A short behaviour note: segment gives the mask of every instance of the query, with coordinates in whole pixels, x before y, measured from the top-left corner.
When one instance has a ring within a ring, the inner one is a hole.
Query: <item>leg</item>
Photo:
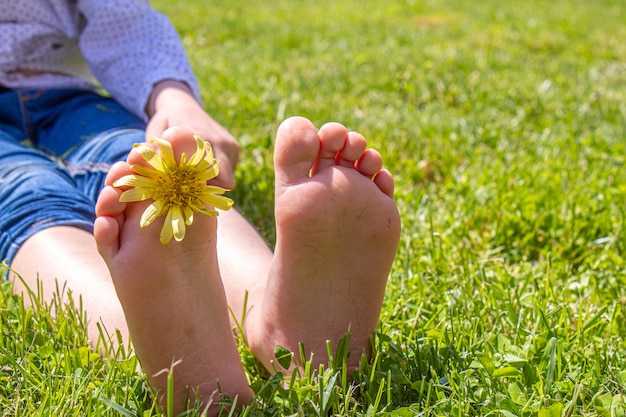
[[[350,330],[351,335],[349,367],[357,367],[362,351],[368,351],[371,337],[377,326],[387,279],[399,241],[400,223],[398,212],[392,199],[393,181],[389,172],[382,169],[382,159],[376,151],[366,150],[366,139],[338,124],[326,124],[318,133],[307,119],[293,118],[283,123],[279,129],[275,144],[277,244],[263,300],[258,302],[260,307],[249,318],[247,330],[251,348],[263,363],[271,370],[274,347],[279,344],[297,353],[298,343],[303,343],[307,352],[313,352],[317,363],[327,362],[325,342],[329,339],[333,345]]]
[[[25,163],[11,163],[16,168],[1,175],[10,183],[16,184],[11,191],[7,189],[8,201],[4,203],[10,207],[2,212],[16,215],[3,217],[14,238],[8,256],[12,270],[18,273],[23,280],[14,279],[14,290],[19,293],[25,291],[24,283],[31,289],[37,288],[37,280],[41,280],[45,300],[51,300],[57,284],[72,292],[75,299],[81,297],[87,314],[89,338],[95,346],[100,335],[98,326],[104,327],[105,335],[114,336],[118,330],[124,344],[128,343],[128,330],[107,268],[98,252],[91,232],[95,215],[93,207],[97,193],[110,166],[108,162],[120,159],[127,154],[133,143],[143,139],[143,132],[139,130],[121,130],[93,137],[88,146],[79,149],[69,158],[64,167],[32,149],[21,148],[2,159],[9,161],[17,158],[19,154],[31,156]],[[117,344],[117,336],[104,341]],[[89,161],[108,161],[100,163],[93,163]]]
[[[175,361],[179,361],[175,368],[175,400],[179,409],[183,407],[187,389],[195,389],[204,403],[216,402],[220,399],[214,395],[219,385],[223,393],[232,396],[238,395],[241,402],[249,402],[252,398],[232,333],[226,297],[217,260],[216,237],[217,218],[197,215],[184,240],[163,245],[158,241],[163,218],[156,221],[144,230],[139,230],[139,217],[149,202],[124,204],[119,202],[120,191],[110,186],[113,181],[130,172],[129,164],[144,162],[135,152],[131,152],[127,162],[115,165],[110,172],[96,208],[97,216],[94,233],[100,252],[109,268],[117,294],[122,305],[134,347],[152,386],[160,392],[166,391],[167,375],[159,372],[170,367]],[[163,138],[170,141],[178,155],[185,150],[190,156],[195,148],[192,132],[181,129],[171,129],[164,133]]]
[[[0,176],[5,184],[16,184],[2,189],[2,215],[0,229],[7,230],[8,249],[1,251],[29,288],[36,288],[38,278],[42,283],[45,299],[50,300],[57,283],[73,293],[76,300],[80,296],[87,313],[89,337],[95,345],[99,335],[98,322],[111,334],[120,331],[124,343],[128,342],[127,326],[106,265],[98,253],[91,231],[95,215],[93,207],[111,163],[126,158],[133,143],[143,141],[143,123],[112,100],[93,93],[77,90],[46,90],[3,93],[1,107],[14,110],[12,114],[3,114],[1,129],[13,133],[14,139],[2,147],[1,164],[9,169],[0,170]],[[19,141],[27,136],[34,146],[65,159],[62,166],[37,150],[19,145]],[[24,293],[25,289],[21,280],[15,280],[15,291]]]
[[[29,288],[37,289],[37,278],[42,282],[45,300],[51,300],[58,280],[59,287],[65,286],[73,292],[76,302],[81,295],[84,304],[95,314],[89,316],[89,333],[95,345],[98,335],[97,321],[101,318],[112,333],[118,328],[125,334],[126,326],[105,265],[97,251],[90,231],[93,218],[93,204],[76,190],[73,180],[58,164],[36,150],[21,146],[18,142],[23,135],[18,128],[4,125],[0,129],[0,223],[0,259],[6,259],[13,270],[20,274]],[[14,280],[16,293],[25,292],[24,284],[10,273],[9,278]]]
[[[233,208],[227,212],[221,212],[218,221],[218,239],[217,246],[220,269],[228,301],[228,304],[234,315],[234,319],[240,324],[246,325],[243,311],[246,307],[246,315],[259,309],[263,297],[273,255],[266,243],[256,230],[251,226],[245,218]],[[247,303],[244,307],[244,299],[247,292],[248,296]]]
[[[41,279],[45,300],[51,300],[55,289],[55,279],[60,287],[65,285],[77,302],[79,296],[88,313],[88,335],[95,346],[99,336],[98,324],[102,326],[112,339],[105,339],[103,343],[116,342],[115,332],[119,331],[123,339],[127,344],[127,326],[106,265],[97,251],[92,233],[75,227],[67,226],[58,226],[44,229],[28,238],[17,252],[11,264],[13,270],[19,272],[20,276],[32,290],[37,288],[37,279]],[[14,279],[14,291],[25,294],[26,288],[20,279]]]

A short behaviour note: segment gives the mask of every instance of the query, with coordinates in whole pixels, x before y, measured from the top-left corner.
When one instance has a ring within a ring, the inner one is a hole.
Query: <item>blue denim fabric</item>
[[[92,231],[95,214],[95,202],[110,166],[120,160],[125,160],[133,144],[144,142],[145,124],[112,99],[87,91],[63,89],[59,90],[44,90],[0,91],[0,259],[9,264],[22,243],[36,232],[48,227],[66,225]]]

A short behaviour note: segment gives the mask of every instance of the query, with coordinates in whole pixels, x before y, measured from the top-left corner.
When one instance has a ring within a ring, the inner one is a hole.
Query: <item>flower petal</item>
[[[207,187],[207,190],[203,191],[200,197],[201,201],[208,205],[219,209],[225,211],[229,210],[234,204],[233,200],[227,197],[223,196],[210,192],[209,188],[215,188],[213,187]]]
[[[206,151],[206,147],[208,143],[203,141],[199,136],[195,135],[193,136],[196,141],[196,146],[197,146],[196,150],[189,160],[188,165],[195,166],[204,158]]]
[[[177,241],[181,241],[184,239],[186,230],[185,221],[183,214],[183,210],[178,206],[173,206],[170,210],[168,214],[171,214],[171,225],[173,233],[174,239]]]
[[[153,197],[153,191],[150,189],[142,187],[138,187],[136,188],[132,188],[125,191],[120,195],[119,200],[121,202],[132,202],[143,201]]]
[[[155,200],[145,209],[140,219],[140,226],[142,229],[146,227],[162,214],[165,209],[165,203],[161,200]]]
[[[155,142],[159,148],[160,152],[161,160],[165,166],[166,170],[174,171],[178,165],[175,158],[173,150],[171,143],[159,138],[152,138],[151,141]]]
[[[204,141],[207,153],[206,157],[204,158],[208,161],[211,161],[215,159],[214,154],[212,147],[212,145],[208,142]]]
[[[222,187],[218,186],[207,185],[203,187],[203,195],[206,193],[214,194],[218,194],[221,195],[230,190],[228,190]]]
[[[193,222],[194,213],[198,210],[194,210],[193,203],[192,206],[186,206],[182,208],[185,220],[185,224],[190,226]]]
[[[145,187],[147,188],[160,185],[157,181],[150,177],[134,175],[130,174],[120,178],[113,183],[113,187],[122,187],[126,186],[133,187]]]
[[[172,208],[167,213],[166,218],[161,230],[160,235],[160,243],[164,245],[170,241],[174,235],[172,228]]]
[[[115,187],[121,187],[130,185],[130,181],[131,183],[136,177],[137,176],[130,174],[132,175],[127,175],[120,178],[115,181],[111,184]]]
[[[194,211],[211,217],[215,217],[219,215],[219,214],[216,210],[207,208],[207,207],[202,204],[193,203],[192,206]]]
[[[150,146],[146,144],[135,144],[134,149],[147,163],[155,169],[159,171],[164,172],[165,168],[162,163],[162,159],[158,153]]]
[[[209,163],[206,161],[202,161],[197,167],[198,175],[199,179],[202,179],[203,181],[207,181],[216,177],[219,173],[219,166],[217,160],[213,160]]]
[[[167,173],[163,171],[157,170],[151,167],[137,164],[131,165],[131,169],[134,173],[144,177],[149,178],[154,181],[163,178],[167,178]]]

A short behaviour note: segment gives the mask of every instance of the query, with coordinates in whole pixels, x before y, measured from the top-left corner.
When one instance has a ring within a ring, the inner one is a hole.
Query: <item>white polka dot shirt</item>
[[[0,0],[0,85],[10,88],[81,88],[94,90],[101,86],[113,97],[130,111],[146,121],[145,107],[154,84],[162,80],[171,79],[187,82],[199,100],[198,86],[178,34],[168,18],[152,9],[148,0]]]

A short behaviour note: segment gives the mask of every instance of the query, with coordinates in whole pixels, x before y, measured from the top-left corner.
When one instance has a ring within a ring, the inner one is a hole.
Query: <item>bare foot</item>
[[[182,242],[172,241],[166,245],[160,244],[159,235],[163,222],[163,216],[143,230],[139,229],[139,218],[150,201],[135,203],[119,203],[121,191],[111,186],[114,181],[130,172],[130,164],[145,163],[137,153],[132,150],[126,163],[119,163],[112,168],[97,203],[94,233],[100,252],[108,266],[124,311],[134,348],[151,385],[162,395],[167,392],[167,374],[160,371],[169,369],[175,362],[180,362],[174,367],[175,395],[175,408],[179,411],[184,408],[187,394],[194,402],[196,390],[203,403],[219,403],[219,394],[214,394],[219,384],[223,393],[232,397],[239,395],[239,403],[250,401],[252,397],[230,327],[226,300],[218,266],[216,251],[216,218],[196,215]],[[196,147],[192,132],[178,127],[164,132],[163,139],[170,141],[178,159],[182,151],[192,155]]]
[[[308,119],[292,118],[283,123],[278,130],[275,147],[277,244],[261,311],[257,316],[249,317],[248,338],[252,350],[267,368],[279,365],[271,363],[275,346],[280,345],[298,353],[298,343],[303,343],[307,354],[314,353],[315,364],[327,362],[326,341],[330,340],[334,350],[338,341],[349,331],[351,335],[349,365],[353,370],[358,364],[362,353],[370,350],[370,339],[377,326],[387,279],[397,248],[401,226],[398,211],[392,199],[393,181],[390,173],[382,168],[382,157],[375,151],[366,149],[366,139],[336,123],[325,124],[318,133]]]

